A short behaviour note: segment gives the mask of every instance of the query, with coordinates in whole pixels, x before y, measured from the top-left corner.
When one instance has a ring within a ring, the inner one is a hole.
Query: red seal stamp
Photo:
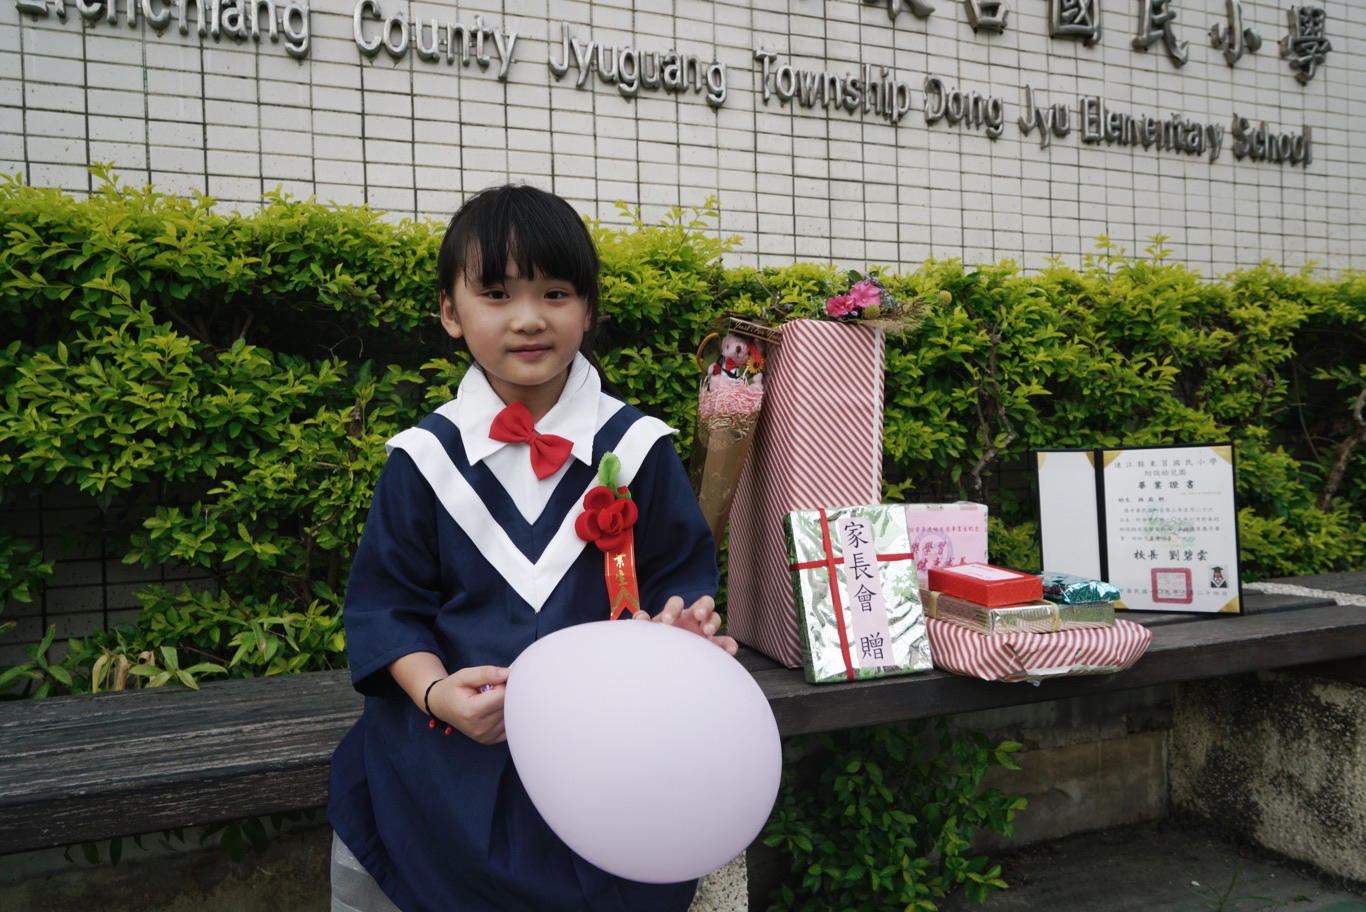
[[[1151,572],[1151,584],[1152,600],[1158,603],[1181,604],[1191,604],[1193,600],[1192,573],[1188,568],[1153,568]]]

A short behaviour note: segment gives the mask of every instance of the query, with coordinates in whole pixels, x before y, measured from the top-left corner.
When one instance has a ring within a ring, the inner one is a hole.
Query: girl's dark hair
[[[516,266],[518,274],[525,277],[546,276],[569,282],[587,303],[590,320],[580,350],[602,375],[594,351],[599,303],[599,258],[584,220],[566,201],[551,193],[531,186],[511,184],[484,189],[466,200],[450,221],[437,255],[437,278],[440,292],[454,296],[455,282],[463,275],[477,283],[497,284],[507,275],[509,261]]]

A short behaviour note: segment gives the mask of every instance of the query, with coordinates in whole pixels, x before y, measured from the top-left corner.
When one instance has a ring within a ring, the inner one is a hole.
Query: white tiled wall
[[[804,258],[912,269],[928,257],[962,257],[968,264],[1012,258],[1033,270],[1055,255],[1075,264],[1102,235],[1135,253],[1161,233],[1177,259],[1210,275],[1268,260],[1290,267],[1366,268],[1366,188],[1354,178],[1366,135],[1366,82],[1364,0],[1341,0],[1327,7],[1331,52],[1313,80],[1301,86],[1278,47],[1288,31],[1288,0],[1241,0],[1245,24],[1261,34],[1263,45],[1231,68],[1210,41],[1209,26],[1226,20],[1226,0],[1169,0],[1190,61],[1178,69],[1159,43],[1143,52],[1131,46],[1139,27],[1139,0],[1102,0],[1102,38],[1095,46],[1049,36],[1046,0],[1011,0],[1005,33],[972,32],[964,3],[936,0],[933,16],[917,19],[901,0],[499,0],[459,4],[375,0],[384,15],[494,27],[519,34],[505,82],[490,39],[491,65],[362,55],[353,39],[353,0],[312,0],[309,53],[301,62],[285,53],[285,42],[238,42],[150,29],[144,11],[132,28],[119,1],[117,22],[83,20],[75,0],[67,0],[65,18],[24,13],[18,0],[0,0],[0,170],[78,193],[90,190],[89,162],[112,161],[123,180],[178,193],[207,192],[227,208],[249,210],[268,189],[381,208],[402,215],[445,219],[468,192],[512,178],[548,186],[609,223],[620,220],[615,201],[641,207],[647,220],[718,197],[721,232],[743,239],[731,262],[781,264]],[[580,89],[575,69],[557,81],[546,62],[560,55],[560,22],[568,21],[577,39],[652,51],[676,50],[726,64],[727,100],[713,109],[702,94],[643,89],[631,99],[594,73]],[[762,47],[798,69],[847,74],[865,62],[911,85],[914,108],[896,126],[877,115],[763,102],[754,49]],[[1151,149],[1082,143],[1078,99],[1085,94],[1122,113],[1220,124],[1227,130],[1219,160]],[[924,84],[930,74],[952,87],[1003,98],[1007,123],[995,141],[967,124],[926,123]],[[1307,167],[1234,159],[1229,131],[1235,112],[1285,133],[1313,129],[1313,162]],[[1069,110],[1074,131],[1045,145],[1019,127],[1025,85]],[[177,0],[147,0],[152,10],[175,9]]]

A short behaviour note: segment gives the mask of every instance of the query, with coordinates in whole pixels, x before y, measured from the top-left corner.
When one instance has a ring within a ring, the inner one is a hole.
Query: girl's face
[[[569,282],[541,275],[522,277],[509,257],[506,277],[488,286],[463,272],[457,276],[453,289],[441,294],[441,322],[450,336],[463,339],[475,361],[482,367],[491,386],[506,404],[523,401],[537,421],[557,402],[566,382],[570,366],[591,323],[588,303]]]

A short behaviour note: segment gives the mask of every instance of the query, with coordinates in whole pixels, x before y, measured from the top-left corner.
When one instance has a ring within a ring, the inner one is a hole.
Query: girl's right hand
[[[507,669],[495,666],[476,666],[458,670],[432,687],[428,700],[433,715],[478,743],[490,745],[506,740],[503,714]]]

